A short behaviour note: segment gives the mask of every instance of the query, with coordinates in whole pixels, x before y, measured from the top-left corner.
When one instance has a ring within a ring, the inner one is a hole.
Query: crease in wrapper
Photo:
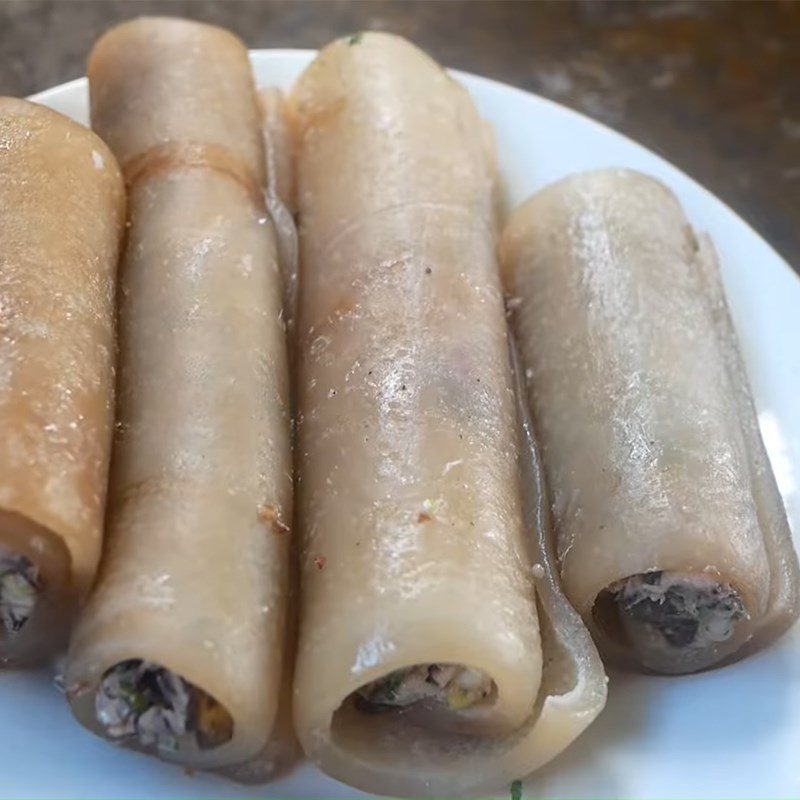
[[[89,130],[51,110],[24,100],[0,97],[0,205],[3,219],[0,228],[0,581],[0,664],[11,666],[42,662],[65,644],[73,616],[89,591],[100,556],[113,416],[114,388],[114,297],[117,261],[125,214],[124,188],[117,161],[102,141]]]
[[[291,98],[298,131],[297,187],[302,257],[298,322],[298,510],[302,532],[300,637],[294,688],[294,723],[305,752],[325,772],[359,789],[385,794],[451,796],[495,789],[534,770],[569,744],[600,713],[606,692],[602,666],[586,629],[559,592],[547,551],[538,552],[547,534],[533,480],[538,474],[527,441],[521,445],[502,294],[496,260],[494,171],[485,128],[465,90],[424,54],[400,38],[367,32],[327,46],[299,80]],[[473,704],[449,707],[364,708],[376,682],[424,665],[462,666],[491,680],[493,689]],[[518,470],[520,457],[529,461],[528,507],[522,508]]]
[[[295,154],[294,125],[291,108],[282,92],[274,87],[268,87],[259,91],[264,141],[266,176],[264,191],[265,204],[276,234],[276,242],[283,283],[283,307],[290,350],[294,339],[298,285],[299,249],[297,229],[294,216],[296,209],[294,163]]]
[[[703,276],[721,349],[733,388],[748,452],[750,473],[754,484],[754,500],[758,505],[770,570],[769,594],[764,614],[755,633],[729,660],[734,661],[751,654],[783,634],[795,621],[800,613],[800,568],[786,512],[760,431],[757,412],[751,392],[746,370],[725,295],[720,273],[718,257],[710,237],[706,233],[696,237],[697,264]]]
[[[714,252],[708,237],[695,237],[675,197],[657,181],[629,170],[606,170],[569,177],[541,191],[515,211],[503,235],[505,278],[515,306],[514,320],[554,511],[560,572],[567,596],[585,619],[605,655],[625,665],[663,673],[689,672],[723,664],[755,650],[788,628],[798,615],[798,568],[787,518],[758,429],[758,421],[725,299]]]
[[[66,670],[67,697],[78,720],[96,734],[192,768],[219,770],[246,782],[265,780],[294,759],[293,737],[286,720],[291,659],[287,649],[292,503],[288,378],[281,280],[273,231],[264,207],[264,159],[261,121],[247,50],[234,35],[213,26],[169,18],[142,18],[114,28],[95,45],[88,67],[93,123],[123,163],[128,181],[130,217],[129,239],[120,277],[120,367],[117,428],[109,500],[109,539],[97,585],[71,641]]]
[[[295,316],[299,260],[297,233],[293,213],[295,207],[294,192],[294,146],[291,113],[283,93],[278,88],[268,87],[258,91],[265,148],[265,172],[264,189],[265,203],[275,231],[277,253],[283,284],[283,317],[286,322],[286,332],[290,358]],[[290,571],[285,651],[288,661],[284,666],[277,714],[271,735],[263,750],[253,758],[219,771],[222,775],[242,784],[255,785],[267,782],[292,768],[301,754],[293,728],[291,703],[293,670],[297,633],[297,595],[296,552],[289,559]],[[296,538],[289,547],[296,550]]]

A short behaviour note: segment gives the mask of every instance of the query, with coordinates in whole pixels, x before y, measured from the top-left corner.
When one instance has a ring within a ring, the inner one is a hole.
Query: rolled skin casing
[[[0,664],[16,665],[41,660],[65,644],[72,615],[92,584],[100,556],[113,420],[114,362],[114,296],[118,254],[125,216],[124,185],[115,159],[95,133],[50,110],[23,100],[0,97],[0,385],[0,573],[4,573],[3,559],[24,559],[37,586],[29,585],[30,614],[10,619],[5,606],[11,587],[4,584],[0,598],[4,607],[0,630]]]
[[[514,213],[502,237],[505,280],[515,308],[515,326],[528,381],[528,395],[541,445],[556,526],[558,559],[565,592],[591,629],[603,653],[627,665],[665,673],[687,672],[710,667],[755,648],[787,628],[798,614],[798,568],[786,516],[758,430],[757,420],[709,240],[695,236],[675,197],[657,181],[632,171],[606,170],[568,178],[538,193]]]
[[[518,778],[565,746],[598,712],[604,690],[598,659],[582,626],[558,632],[567,654],[552,674],[549,651],[543,659],[531,561],[532,540],[524,522],[520,496],[518,427],[504,310],[495,252],[492,175],[484,129],[468,94],[429,58],[406,41],[389,35],[365,33],[328,45],[299,80],[292,97],[298,132],[297,169],[301,256],[298,338],[298,508],[301,530],[301,618],[294,693],[294,724],[305,751],[325,772],[362,790],[417,796],[450,796]],[[369,700],[398,676],[429,670],[421,689],[432,689],[432,677],[464,666],[483,679],[482,701],[451,704],[414,702],[403,708]],[[553,688],[571,697],[557,711],[547,704]],[[577,674],[600,693],[583,692],[572,679]],[[548,602],[543,624],[549,637],[552,606]],[[582,669],[569,671],[583,655]]]
[[[96,734],[119,738],[98,717],[106,674],[129,662],[158,665],[216,702],[229,734],[209,746],[184,746],[184,740],[147,745],[140,718],[120,741],[188,766],[211,769],[239,765],[264,752],[274,728],[284,670],[289,540],[292,499],[286,352],[275,241],[262,199],[263,151],[259,112],[246,49],[238,39],[222,29],[180,20],[145,18],[116,27],[96,44],[88,64],[93,124],[119,156],[129,184],[130,229],[120,283],[120,369],[118,418],[109,503],[109,542],[98,583],[70,645],[66,675],[68,694],[75,716]],[[138,689],[138,703],[162,688],[165,677],[152,672]]]

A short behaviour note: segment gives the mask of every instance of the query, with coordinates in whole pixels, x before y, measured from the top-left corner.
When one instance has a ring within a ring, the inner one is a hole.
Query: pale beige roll
[[[124,187],[115,158],[95,134],[51,110],[23,100],[0,97],[0,610],[0,664],[18,664],[43,659],[65,644],[71,616],[91,586],[100,556],[113,417],[114,345],[114,293],[119,246],[124,223]]]
[[[696,239],[675,197],[655,180],[631,171],[609,170],[570,177],[538,193],[514,213],[503,236],[505,278],[516,309],[514,317],[556,522],[559,566],[566,593],[607,654],[626,663],[660,672],[686,672],[709,667],[750,649],[785,629],[798,614],[798,569],[786,516],[765,452],[710,242]]]
[[[401,38],[366,32],[327,46],[299,80],[292,97],[298,130],[297,172],[301,243],[301,271],[298,332],[298,505],[301,530],[301,620],[294,695],[294,725],[307,754],[327,773],[360,789],[385,794],[451,796],[487,787],[496,788],[527,773],[562,749],[599,711],[605,691],[597,656],[581,623],[573,618],[554,632],[564,658],[551,670],[556,644],[543,655],[535,597],[531,531],[524,521],[520,496],[518,426],[502,296],[495,254],[493,185],[483,126],[467,93],[428,57]],[[543,635],[552,643],[550,617],[568,611],[552,594],[544,594]],[[400,690],[387,689],[400,674]]]
[[[93,124],[119,154],[129,181],[130,229],[120,280],[120,366],[118,425],[111,479],[108,547],[96,589],[72,639],[66,673],[68,692],[77,719],[96,733],[192,767],[219,768],[244,763],[265,750],[274,731],[282,681],[289,660],[285,654],[289,540],[292,503],[287,374],[280,277],[273,234],[261,198],[263,158],[259,112],[245,47],[222,29],[180,20],[142,19],[113,29],[96,44],[89,65]],[[120,665],[133,672],[111,685]],[[214,713],[200,718],[199,707]]]

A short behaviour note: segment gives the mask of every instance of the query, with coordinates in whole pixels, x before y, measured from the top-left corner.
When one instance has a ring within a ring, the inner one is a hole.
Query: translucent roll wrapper
[[[798,566],[784,509],[758,429],[758,423],[710,240],[695,236],[675,197],[655,180],[631,171],[609,170],[570,177],[538,193],[514,213],[503,236],[505,279],[515,307],[515,324],[556,524],[558,562],[565,593],[590,627],[603,652],[624,664],[664,673],[688,672],[713,666],[757,648],[786,629],[798,615]]]
[[[98,42],[88,63],[93,123],[119,157],[128,182],[130,213],[129,241],[120,277],[120,369],[118,419],[109,502],[109,542],[96,589],[72,639],[66,673],[68,695],[77,719],[101,736],[195,768],[229,768],[246,763],[242,777],[267,776],[290,752],[273,741],[288,733],[278,710],[287,667],[286,625],[292,497],[287,368],[280,279],[274,235],[263,202],[263,141],[260,116],[246,49],[238,39],[221,29],[187,21],[144,18],[113,29]]]
[[[0,664],[14,665],[41,660],[65,644],[72,615],[89,590],[100,556],[113,419],[114,385],[114,295],[118,254],[124,222],[124,188],[117,162],[97,135],[55,112],[24,100],[0,97]]]
[[[302,264],[298,314],[298,506],[302,531],[300,636],[294,690],[296,733],[309,756],[331,775],[361,789],[386,794],[449,796],[498,786],[528,773],[565,747],[597,714],[605,701],[605,677],[587,632],[559,594],[544,546],[547,531],[537,496],[526,498],[528,520],[520,497],[519,458],[537,475],[527,445],[520,447],[513,377],[495,249],[493,174],[484,127],[467,93],[428,57],[400,38],[368,32],[326,47],[297,83],[292,98],[298,137],[297,182]],[[541,575],[537,604],[534,575]]]

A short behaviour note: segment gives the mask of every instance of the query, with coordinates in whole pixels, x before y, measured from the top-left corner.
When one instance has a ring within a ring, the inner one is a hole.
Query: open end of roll
[[[481,712],[489,709],[497,698],[497,688],[493,680],[481,670],[458,664],[432,663],[414,665],[393,671],[361,687],[344,701],[337,715],[381,716],[385,724],[394,725],[400,722],[434,731],[467,732],[474,727],[478,733],[482,727]]]
[[[155,663],[135,659],[119,663],[107,670],[102,679],[95,698],[96,718],[109,737],[123,742],[166,753],[193,751],[207,751],[225,744],[233,738],[233,719],[228,710],[214,698],[182,677]]]
[[[20,633],[34,613],[42,587],[38,569],[27,557],[0,548],[0,638],[11,638]]]
[[[323,728],[303,742],[311,756],[331,775],[369,791],[437,797],[450,793],[461,795],[464,787],[476,784],[476,758],[487,764],[502,756],[535,707],[519,708],[519,700],[510,712],[508,695],[516,696],[515,686],[507,686],[488,670],[460,662],[416,662],[387,673],[347,694],[330,717],[320,716]],[[520,711],[520,719],[512,718],[511,711]]]
[[[672,674],[693,671],[713,663],[726,651],[725,644],[735,636],[738,623],[748,617],[742,598],[734,587],[705,574],[662,571],[651,571],[627,577],[614,583],[598,595],[593,610],[594,621],[601,633],[626,650],[632,658],[647,669]]]

